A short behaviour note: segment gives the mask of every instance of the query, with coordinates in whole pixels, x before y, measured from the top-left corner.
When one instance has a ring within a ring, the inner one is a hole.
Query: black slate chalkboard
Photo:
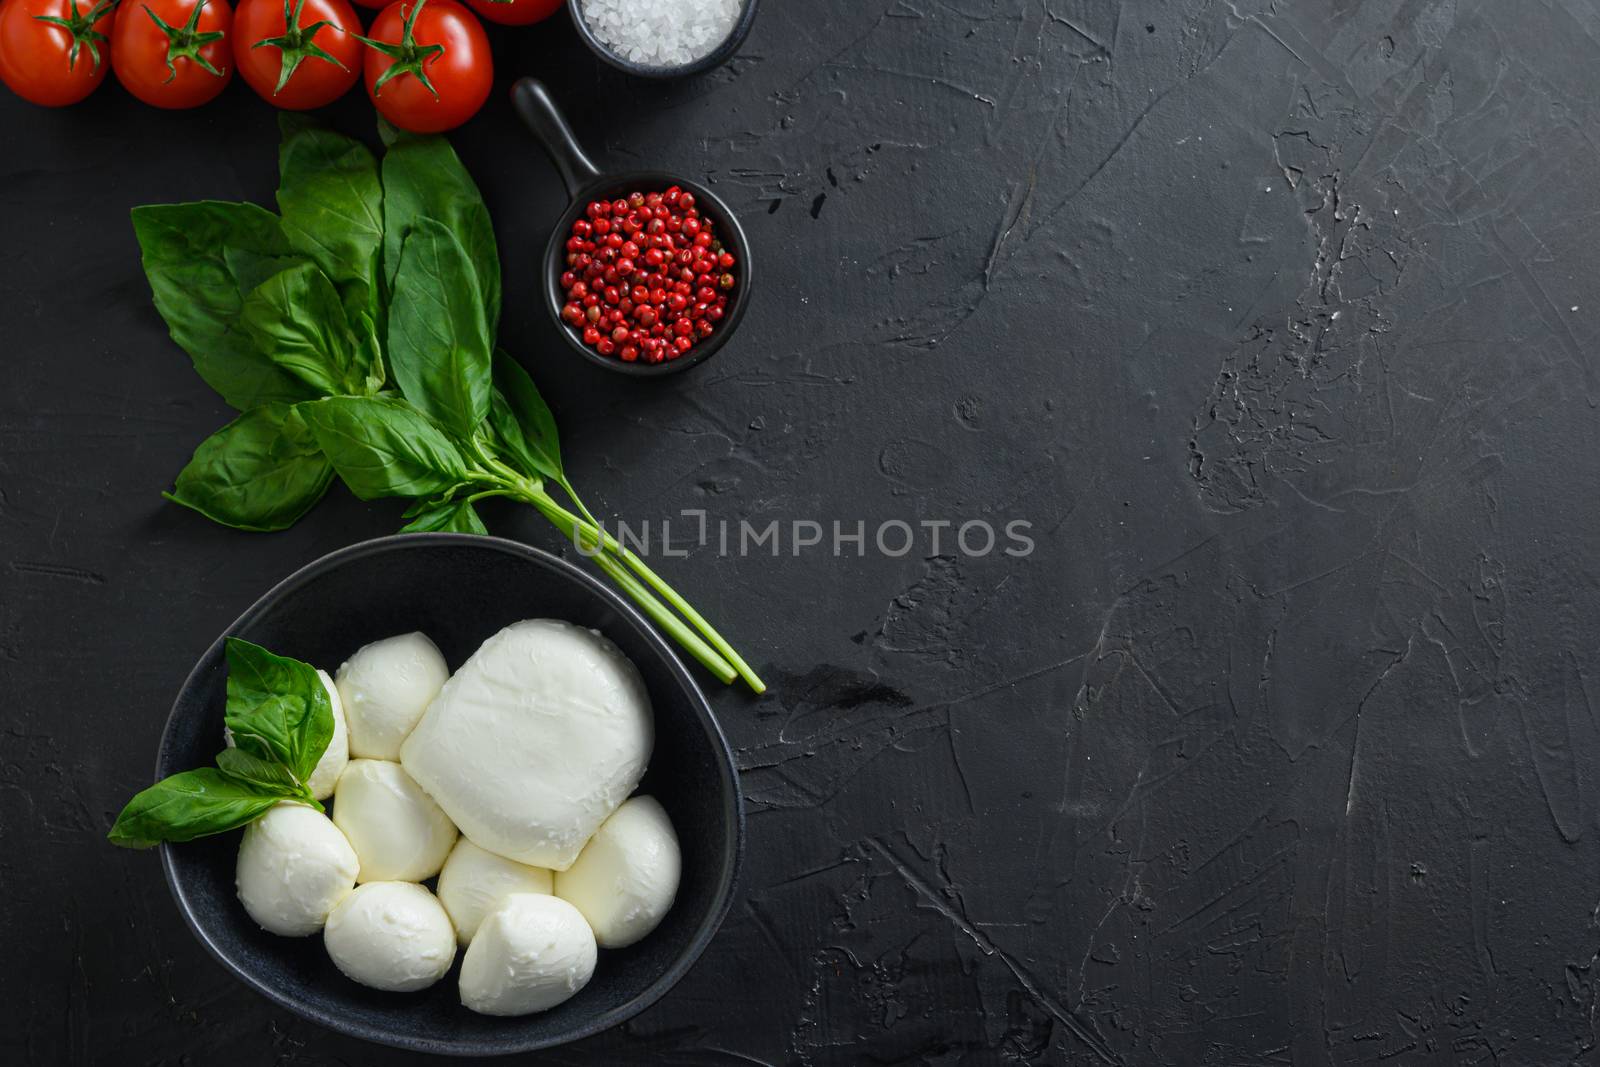
[[[560,416],[574,479],[607,518],[673,521],[682,548],[705,511],[713,544],[658,563],[773,683],[767,698],[714,693],[750,801],[743,895],[704,959],[671,995],[627,1026],[540,1063],[825,1064],[1569,1063],[1595,1054],[1599,572],[1594,487],[1600,475],[1597,270],[1600,12],[1581,3],[833,1],[766,5],[739,57],[689,85],[644,85],[600,66],[561,24],[496,36],[500,86],[487,111],[454,139],[496,214],[508,284],[502,339],[533,371]],[[101,840],[119,804],[148,780],[165,709],[208,641],[276,579],[328,550],[399,526],[399,507],[334,494],[293,531],[264,537],[220,530],[158,497],[199,440],[226,417],[151,309],[126,211],[172,198],[269,199],[274,183],[274,116],[239,84],[193,115],[146,110],[111,83],[83,106],[52,113],[0,98],[5,387],[0,390],[0,835],[8,1062],[302,1064],[421,1062],[331,1035],[270,1006],[227,978],[182,927],[153,856],[118,852]],[[544,78],[604,165],[703,174],[742,216],[765,277],[736,343],[694,373],[640,384],[585,365],[559,342],[536,297],[536,260],[565,194],[510,112],[504,88],[523,72]],[[967,553],[952,538],[967,521],[1026,522],[1031,554]],[[718,553],[718,523],[785,524],[780,552]],[[495,532],[560,548],[534,515],[487,508]],[[328,112],[342,130],[370,133],[369,105],[357,95]],[[871,534],[897,520],[917,535],[905,555],[882,552]],[[793,521],[821,523],[824,545],[791,552]],[[869,536],[831,551],[833,521]]]

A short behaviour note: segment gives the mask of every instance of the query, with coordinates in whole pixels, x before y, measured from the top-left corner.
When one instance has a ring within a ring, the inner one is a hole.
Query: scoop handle
[[[600,172],[585,153],[545,85],[536,78],[523,77],[514,84],[511,91],[513,104],[521,120],[546,151],[559,173],[570,196],[576,198],[580,191],[598,178]]]

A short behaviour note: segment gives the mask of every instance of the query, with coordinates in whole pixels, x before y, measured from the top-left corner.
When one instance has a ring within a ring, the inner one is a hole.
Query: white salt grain
[[[618,56],[638,65],[663,68],[684,66],[709,54],[728,37],[741,13],[744,0],[582,0],[583,18],[597,39]]]

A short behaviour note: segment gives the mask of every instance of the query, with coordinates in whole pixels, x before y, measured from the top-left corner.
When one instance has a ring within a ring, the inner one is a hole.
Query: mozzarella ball
[[[396,881],[421,881],[438,873],[457,838],[457,829],[445,813],[397,763],[366,759],[352,759],[340,779],[334,797],[333,823],[345,834],[360,861],[357,882]]]
[[[337,672],[337,688],[341,696],[348,727],[350,757],[398,760],[402,744],[450,675],[442,654],[425,634],[414,632],[383,639],[360,648]]]
[[[585,986],[593,975],[597,954],[595,938],[581,914],[568,903],[549,895],[515,894],[484,920],[464,956],[460,977],[461,1002],[465,1007],[485,1015],[512,1016],[547,1010],[567,1000]]]
[[[310,788],[316,800],[324,800],[333,794],[337,782],[348,762],[348,746],[346,722],[340,697],[332,679],[325,671],[318,669],[317,674],[330,699],[333,721],[333,733],[326,748],[305,784]],[[230,748],[236,747],[231,731],[224,726],[224,744]]]
[[[569,867],[589,837],[636,787],[646,768],[654,740],[650,700],[637,669],[614,644],[596,632],[551,619],[516,622],[488,639],[446,684],[402,748],[401,763],[474,842],[488,850],[529,865],[559,870]]]
[[[322,928],[331,910],[353,890],[358,869],[357,855],[341,831],[327,817],[307,805],[285,801],[274,806],[245,829],[236,863],[236,890],[248,914],[266,931],[285,936],[308,936]]]
[[[513,893],[551,894],[552,888],[551,871],[522,864],[486,851],[462,836],[445,862],[438,881],[438,897],[450,916],[462,945],[469,944],[484,917],[498,908]]]
[[[678,841],[666,812],[655,798],[637,795],[624,803],[600,828],[569,869],[554,876],[554,894],[574,905],[586,918],[600,947],[620,948],[637,942],[655,929],[674,902],[681,874],[681,855]]]
[[[436,898],[425,887],[409,882],[383,881],[358,886],[329,915],[324,932],[325,945],[332,960],[343,974],[356,982],[380,990],[406,992],[427,988],[446,974],[453,963],[456,945],[449,918]]]

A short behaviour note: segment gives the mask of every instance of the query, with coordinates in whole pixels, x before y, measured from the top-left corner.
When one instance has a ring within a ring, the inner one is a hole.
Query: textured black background
[[[1108,1063],[1567,1063],[1596,1057],[1600,757],[1595,480],[1600,471],[1596,367],[1600,9],[1589,0],[1126,0],[769,0],[741,56],[697,82],[662,89],[600,69],[563,23],[497,36],[501,83],[487,112],[455,138],[496,214],[509,289],[502,337],[534,370],[560,417],[576,480],[607,513],[636,521],[703,506],[716,519],[1029,519],[1039,546],[1028,560],[937,555],[672,560],[663,566],[774,683],[766,700],[715,693],[749,790],[750,856],[740,901],[709,953],[675,992],[624,1029],[540,1060],[559,1064]],[[307,1065],[417,1062],[336,1037],[270,1008],[227,978],[183,929],[152,857],[102,843],[115,809],[146,781],[164,715],[181,677],[215,634],[277,578],[329,549],[396,528],[399,506],[359,504],[339,490],[292,533],[234,534],[160,501],[159,492],[226,412],[166,337],[141,275],[126,209],[147,201],[271,197],[274,117],[239,84],[203,112],[165,115],[136,105],[113,83],[82,107],[52,114],[0,99],[4,382],[0,387],[0,948],[1,1039],[32,1063]],[[619,382],[557,346],[535,298],[534,263],[563,198],[548,164],[512,123],[503,88],[524,71],[545,76],[602,162],[707,174],[746,220],[764,278],[737,341],[698,373],[663,385]],[[555,548],[535,516],[491,510],[494,530]],[[330,118],[349,132],[370,131],[366,101],[351,97]]]

